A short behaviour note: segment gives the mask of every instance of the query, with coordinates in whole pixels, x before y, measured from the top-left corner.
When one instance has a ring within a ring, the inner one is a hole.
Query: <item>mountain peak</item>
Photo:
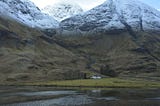
[[[56,20],[49,16],[43,13],[42,14],[39,8],[35,6],[35,4],[28,0],[1,0],[0,3],[0,15],[3,16],[16,20],[31,27],[46,28],[51,28],[58,27],[58,23],[59,24]]]
[[[83,11],[83,10],[79,5],[75,3],[64,2],[60,2],[52,5],[49,5],[42,9],[42,12],[46,13],[47,14],[48,14],[54,18],[59,21],[61,21],[65,19],[75,15],[78,14],[82,13]]]
[[[79,33],[87,32],[101,32],[117,30],[127,30],[129,26],[132,30],[137,31],[159,31],[160,29],[160,12],[153,8],[143,3],[138,0],[108,0],[102,4],[82,14],[72,17],[61,22],[60,27],[61,25],[62,30],[73,31],[79,31]]]

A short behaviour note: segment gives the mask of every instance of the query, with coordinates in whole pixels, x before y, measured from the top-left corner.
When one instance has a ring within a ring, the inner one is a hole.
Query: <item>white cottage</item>
[[[93,79],[102,79],[102,77],[97,75],[94,75],[90,78]]]

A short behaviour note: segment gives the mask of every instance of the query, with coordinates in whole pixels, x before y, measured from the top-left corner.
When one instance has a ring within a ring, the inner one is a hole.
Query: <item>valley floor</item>
[[[16,85],[38,86],[45,86],[62,87],[74,87],[95,88],[160,88],[160,84],[159,81],[154,81],[142,79],[134,78],[106,78],[102,79],[89,79],[73,80],[56,81],[40,82],[24,83],[20,83]]]

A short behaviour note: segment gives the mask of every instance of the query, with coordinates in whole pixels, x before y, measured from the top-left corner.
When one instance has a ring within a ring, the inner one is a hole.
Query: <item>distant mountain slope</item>
[[[136,31],[160,31],[160,12],[155,9],[154,9],[143,3],[138,0],[107,0],[106,2],[101,5],[96,7],[89,11],[79,15],[74,16],[65,20],[61,22],[61,29],[65,31],[65,30],[69,32],[69,31],[78,33],[89,32],[103,32],[113,30],[122,31],[130,29],[130,28]]]
[[[73,49],[69,49],[79,54],[84,55],[88,60],[88,67],[91,71],[98,72],[104,75],[114,76],[118,75],[119,76],[125,76],[136,77],[134,76],[148,77],[148,75],[156,77],[160,76],[160,12],[137,0],[108,0],[102,4],[92,9],[87,12],[72,17],[64,20],[60,24],[60,34],[64,35],[64,38],[58,38],[60,39],[64,39],[65,42],[63,45],[67,45]]]
[[[0,3],[0,15],[3,16],[7,18],[16,19],[18,21],[31,27],[35,27],[42,28],[42,29],[58,27],[58,22],[56,20],[49,16],[41,12],[31,1],[27,0],[1,0]]]
[[[83,9],[78,5],[74,3],[62,2],[58,3],[57,3],[53,5],[49,5],[42,9],[42,12],[46,13],[53,17],[54,18],[59,21],[61,21],[65,19],[75,15],[78,14],[82,13],[83,11]]]

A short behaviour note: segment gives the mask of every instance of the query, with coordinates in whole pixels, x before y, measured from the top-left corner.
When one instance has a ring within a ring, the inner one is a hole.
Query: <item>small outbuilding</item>
[[[102,79],[102,77],[97,75],[94,75],[90,78],[93,79]]]

